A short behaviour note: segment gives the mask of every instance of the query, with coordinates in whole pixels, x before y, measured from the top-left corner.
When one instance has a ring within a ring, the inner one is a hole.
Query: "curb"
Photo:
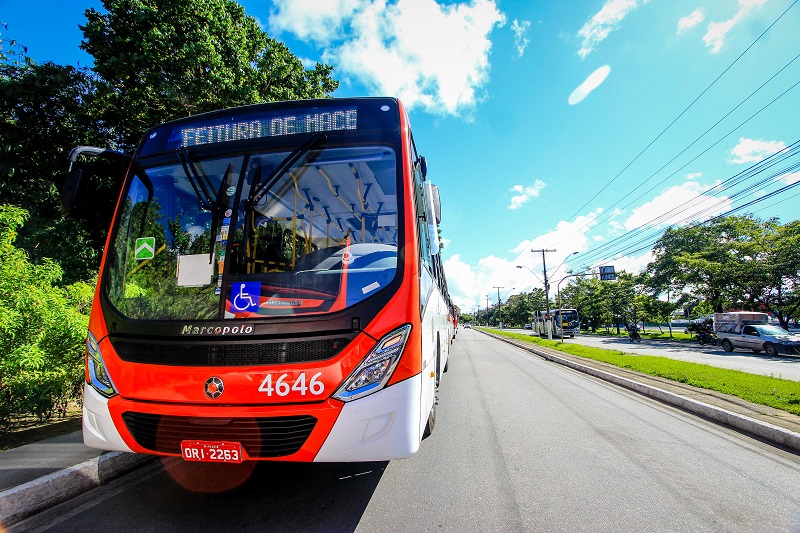
[[[154,460],[154,456],[143,455],[121,452],[110,452],[75,466],[61,470],[15,487],[0,492],[0,529],[16,523],[36,513],[61,503],[119,477]]]
[[[670,392],[585,365],[563,358],[543,350],[524,345],[511,340],[482,331],[485,334],[556,363],[593,376],[643,395],[648,396],[732,428],[742,431],[765,440],[773,444],[779,445],[796,452],[800,452],[800,434],[780,427]]]

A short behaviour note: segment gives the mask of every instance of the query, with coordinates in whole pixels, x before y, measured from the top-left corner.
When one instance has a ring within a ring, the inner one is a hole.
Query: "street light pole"
[[[546,311],[548,334],[548,340],[552,340],[552,321],[550,316],[549,295],[549,288],[548,279],[545,260],[545,253],[550,252],[556,252],[556,249],[542,249],[538,250],[536,249],[532,249],[531,252],[541,252],[542,256],[543,270],[544,283],[546,304]]]

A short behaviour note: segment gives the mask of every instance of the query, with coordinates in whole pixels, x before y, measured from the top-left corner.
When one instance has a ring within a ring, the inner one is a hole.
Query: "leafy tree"
[[[763,221],[751,216],[729,216],[703,225],[667,230],[654,249],[656,259],[651,270],[657,276],[670,277],[710,304],[714,312],[721,312],[729,308],[741,308],[773,312],[785,328],[789,318],[800,309],[800,256],[800,220],[782,226],[775,218]]]
[[[331,76],[334,67],[320,64],[309,70],[281,43],[267,36],[234,0],[186,0],[178,3],[165,0],[104,0],[105,13],[87,9],[82,47],[95,57],[94,69],[57,65],[53,63],[35,64],[20,44],[4,39],[0,54],[0,111],[5,119],[0,124],[0,201],[26,209],[31,218],[20,231],[18,245],[27,250],[34,263],[50,256],[63,267],[62,284],[93,277],[106,238],[108,225],[119,195],[121,169],[100,159],[89,159],[76,210],[68,218],[60,215],[60,200],[54,181],[65,172],[68,150],[77,145],[105,146],[122,151],[132,151],[147,128],[157,123],[213,109],[268,101],[329,96],[339,85]]]
[[[602,324],[609,324],[612,320],[605,283],[594,277],[583,277],[572,280],[561,292],[562,305],[577,309],[583,326],[595,333]]]
[[[504,322],[515,325],[522,325],[531,322],[533,313],[536,309],[545,309],[545,304],[544,293],[543,289],[533,289],[532,292],[516,294],[509,297],[507,302],[503,306],[503,318]]]
[[[299,59],[283,44],[268,36],[237,2],[230,0],[103,0],[105,14],[90,8],[86,13],[87,23],[81,27],[85,39],[80,46],[95,58],[94,71],[104,82],[99,93],[103,120],[114,125],[115,139],[122,150],[130,150],[137,144],[143,132],[152,125],[172,119],[226,107],[270,101],[326,97],[339,86],[331,77],[333,67],[317,63],[313,69],[305,69]]]
[[[92,287],[85,283],[77,283],[63,289],[56,286],[61,276],[61,269],[55,262],[46,259],[37,264],[32,264],[23,250],[14,246],[17,231],[28,216],[26,211],[12,206],[0,205],[0,332],[0,426],[7,426],[14,417],[21,415],[34,415],[45,419],[57,413],[63,413],[69,401],[78,396],[83,379],[82,363],[85,334],[88,324],[88,307],[93,294]]]
[[[91,278],[99,263],[99,254],[116,198],[118,186],[112,178],[100,179],[104,174],[97,166],[98,179],[84,183],[87,202],[82,205],[74,218],[66,219],[60,215],[60,201],[54,178],[65,171],[68,151],[72,146],[106,142],[102,127],[86,113],[95,84],[88,70],[60,66],[53,63],[38,65],[29,61],[24,63],[6,64],[0,76],[0,109],[7,120],[0,122],[0,203],[15,205],[28,211],[31,219],[20,231],[18,244],[29,253],[32,261],[39,262],[45,257],[51,257],[63,267],[65,283]]]

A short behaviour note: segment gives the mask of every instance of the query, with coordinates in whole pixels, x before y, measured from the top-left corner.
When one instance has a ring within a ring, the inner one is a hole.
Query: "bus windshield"
[[[561,322],[564,327],[576,327],[578,319],[578,314],[576,310],[572,309],[563,309],[559,311],[561,315]]]
[[[104,293],[117,310],[130,319],[148,320],[242,319],[330,312],[349,307],[385,288],[397,275],[398,238],[397,159],[394,149],[383,145],[334,146],[318,143],[302,153],[287,148],[220,155],[193,155],[184,149],[176,151],[174,161],[150,166],[135,166],[120,208],[103,283]]]

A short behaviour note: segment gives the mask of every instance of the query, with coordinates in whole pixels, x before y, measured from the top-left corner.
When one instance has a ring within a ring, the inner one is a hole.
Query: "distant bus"
[[[417,153],[405,108],[394,98],[312,100],[255,105],[203,114],[152,127],[131,156],[93,147],[74,148],[64,194],[66,205],[77,188],[75,161],[79,154],[127,159],[128,169],[105,249],[89,325],[83,416],[84,442],[91,448],[181,457],[188,461],[227,462],[266,460],[335,462],[388,460],[412,455],[435,425],[436,391],[447,364],[454,322],[436,234],[441,212],[438,189],[426,179],[427,163]]]
[[[580,333],[580,318],[577,309],[555,309],[550,311],[550,317],[552,317],[552,335],[563,338],[567,336],[574,338],[575,335]],[[547,322],[548,316],[545,310],[534,311],[532,329],[543,337],[548,337],[547,326]]]

